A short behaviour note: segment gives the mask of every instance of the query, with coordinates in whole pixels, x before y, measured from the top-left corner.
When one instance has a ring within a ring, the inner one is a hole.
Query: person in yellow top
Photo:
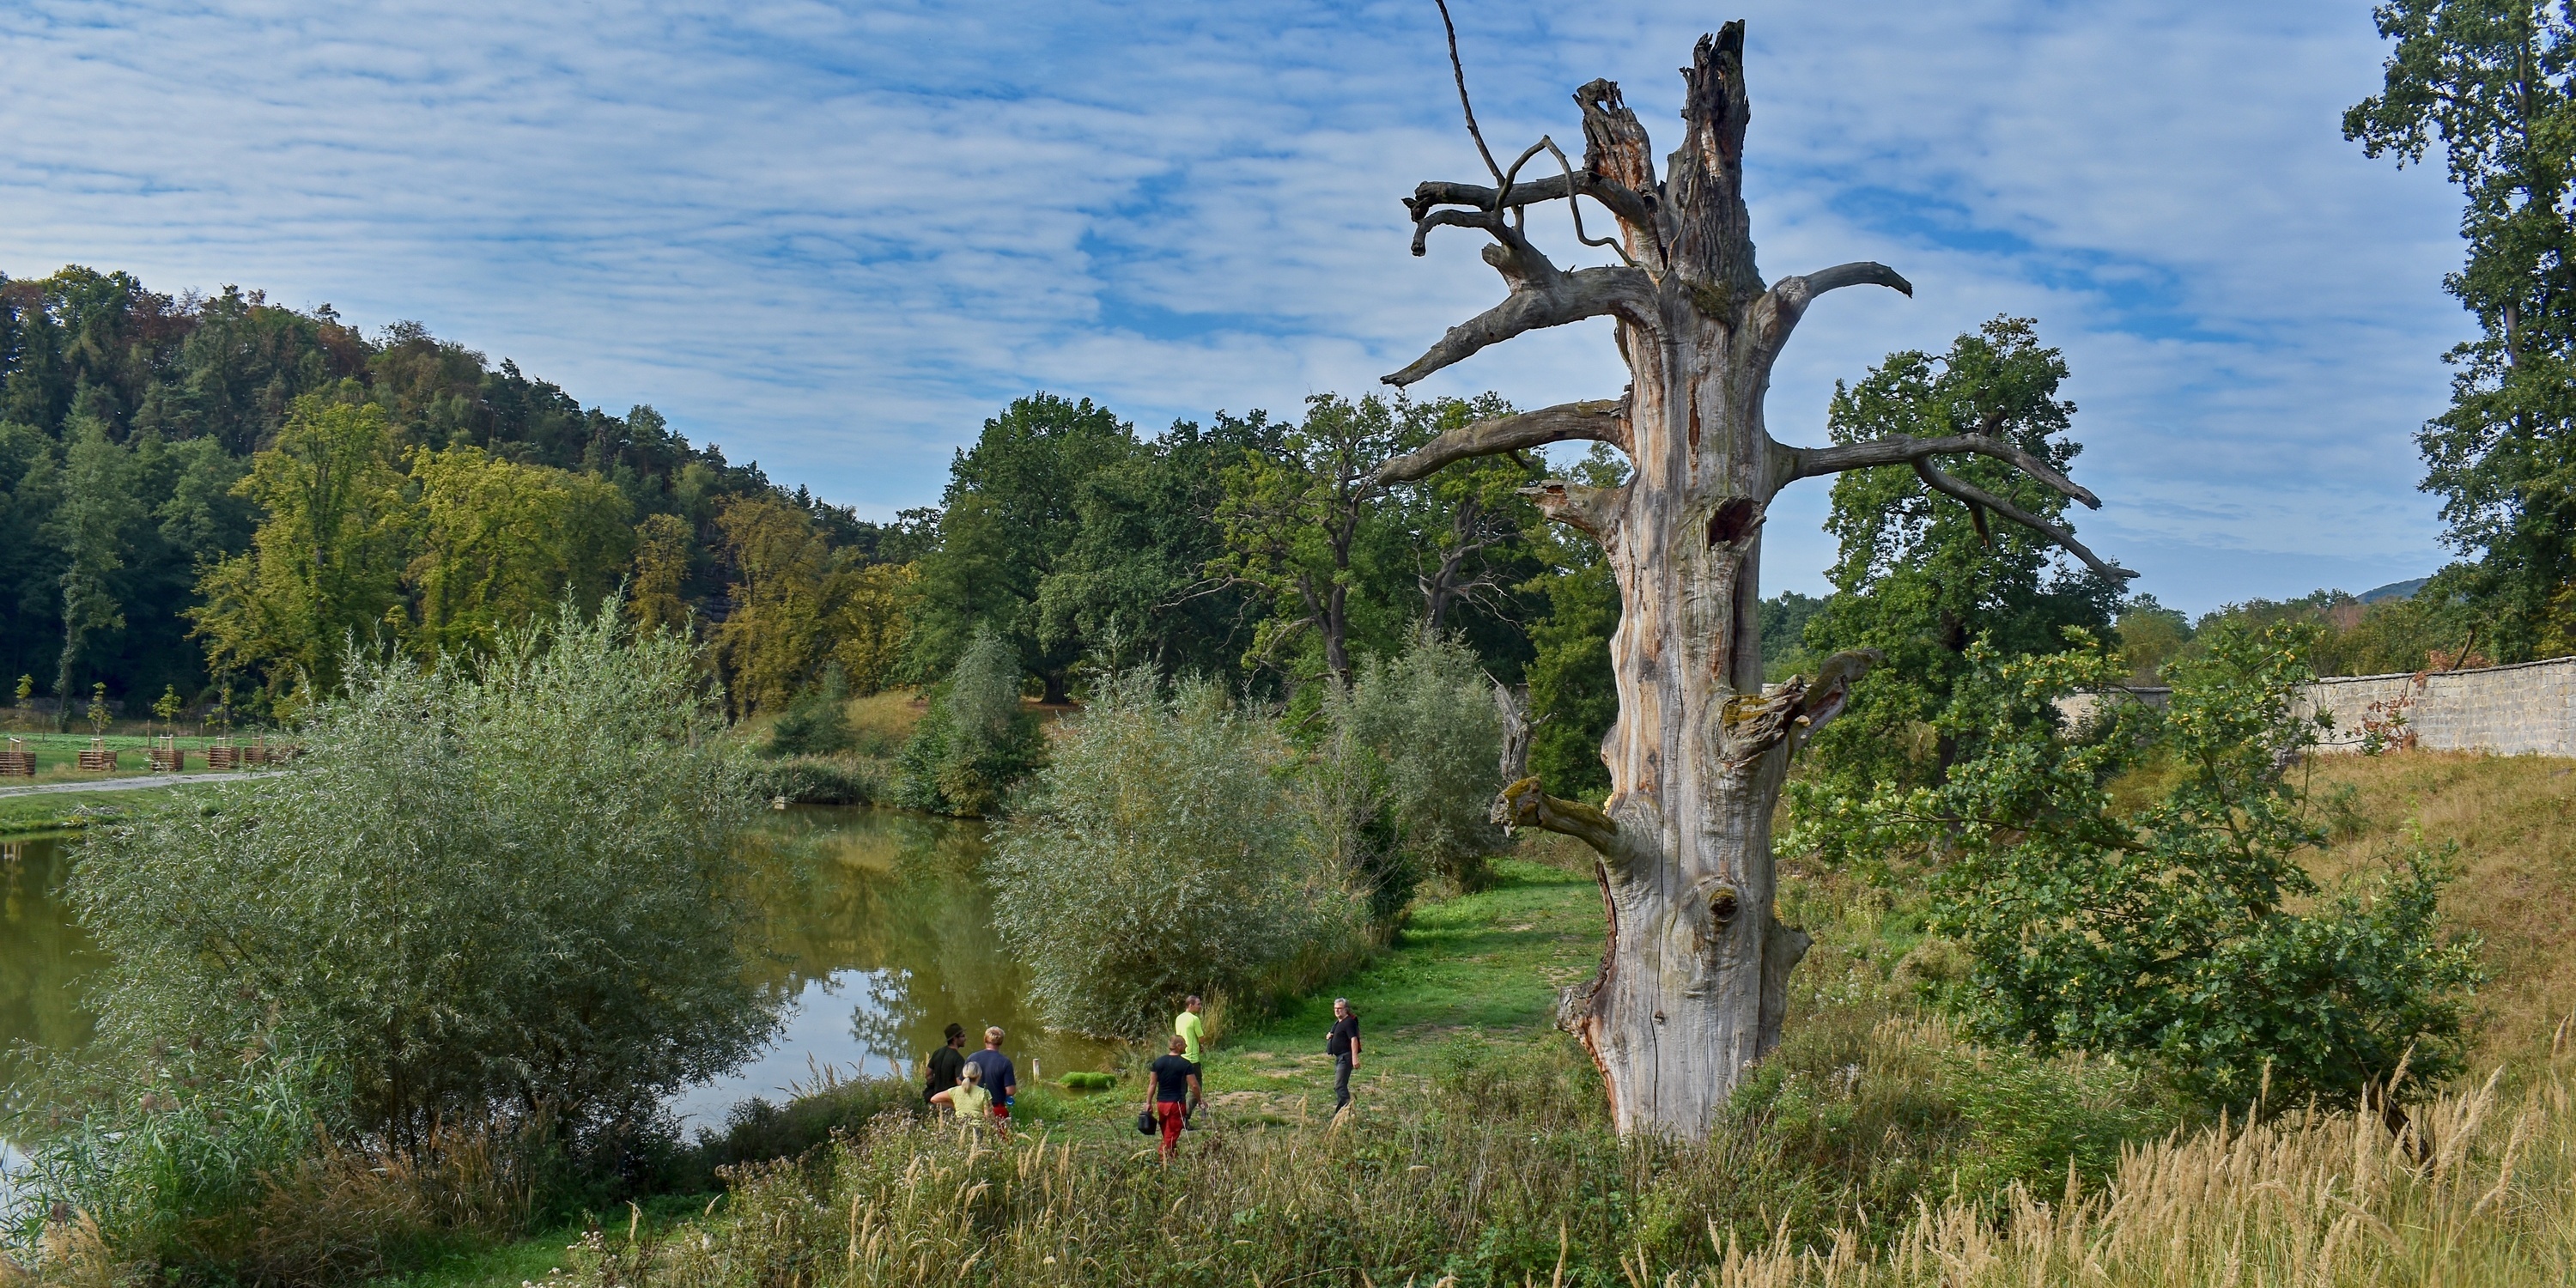
[[[1205,1025],[1201,1012],[1203,1003],[1198,995],[1190,995],[1185,1000],[1184,1009],[1175,1017],[1173,1033],[1185,1042],[1184,1056],[1194,1064],[1202,1063]]]
[[[930,1097],[931,1103],[945,1105],[953,1110],[957,1119],[969,1134],[979,1132],[989,1122],[993,1102],[991,1093],[981,1086],[982,1071],[977,1065],[967,1064],[961,1071],[959,1083]]]
[[[1190,995],[1185,999],[1184,1008],[1175,1018],[1173,1028],[1174,1036],[1185,1046],[1180,1055],[1191,1063],[1203,1087],[1204,1083],[1203,1050],[1205,1023],[1201,1012],[1203,1004],[1199,995]],[[1194,1113],[1197,1102],[1194,1098],[1188,1108]]]

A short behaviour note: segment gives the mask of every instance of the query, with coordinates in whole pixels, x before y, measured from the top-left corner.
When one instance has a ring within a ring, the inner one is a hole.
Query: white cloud
[[[1413,260],[1398,197],[1425,176],[1474,176],[1429,4],[763,4],[710,13],[630,0],[598,6],[30,2],[0,13],[0,267],[30,275],[70,262],[131,269],[163,289],[237,282],[372,325],[410,317],[602,404],[656,403],[685,431],[874,514],[935,498],[950,451],[1004,400],[1037,386],[1102,398],[1141,425],[1364,388],[1498,292],[1462,234]],[[1869,256],[1907,271],[1918,297],[1853,292],[1818,307],[1779,372],[1769,418],[1782,439],[1816,436],[1829,387],[1897,347],[1932,348],[1999,311],[2033,316],[2074,365],[2083,475],[2110,503],[2083,530],[2169,601],[2189,605],[2413,576],[2440,559],[2409,435],[2446,397],[2438,354],[2464,327],[2437,281],[2456,256],[2454,202],[2435,174],[2367,161],[2337,136],[2340,109],[2375,87],[2380,51],[2361,6],[1812,6],[1765,0],[1751,18],[1755,231],[1772,274]],[[1519,3],[1457,6],[1478,109],[1498,147],[1579,132],[1567,92],[1597,74],[1616,79],[1669,148],[1682,61],[1713,12],[1658,0],[1608,14]],[[1527,338],[1442,376],[1435,392],[1494,387],[1526,405],[1609,392],[1622,378],[1601,326]],[[1774,517],[1771,585],[1816,587],[1824,487],[1811,483]]]

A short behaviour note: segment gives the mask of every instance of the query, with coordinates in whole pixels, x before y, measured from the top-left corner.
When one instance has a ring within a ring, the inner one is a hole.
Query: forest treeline
[[[1462,641],[1494,680],[1529,686],[1532,771],[1572,792],[1606,788],[1596,746],[1616,711],[1606,653],[1619,596],[1597,547],[1545,522],[1519,494],[1547,465],[1513,456],[1460,463],[1416,485],[1377,487],[1373,469],[1452,425],[1509,410],[1501,400],[1314,397],[1295,417],[1223,412],[1148,434],[1092,401],[1035,393],[1002,409],[956,457],[941,503],[873,523],[676,434],[649,405],[615,415],[410,322],[367,336],[326,306],[302,312],[230,286],[214,295],[156,293],[131,275],[71,267],[44,279],[0,283],[0,679],[20,677],[37,710],[100,684],[130,714],[173,692],[195,712],[282,719],[334,685],[348,640],[429,652],[475,651],[565,597],[592,603],[621,585],[638,624],[676,628],[705,642],[737,717],[775,712],[826,686],[857,694],[943,677],[980,630],[1000,636],[1038,695],[1062,701],[1085,675],[1141,664],[1283,699],[1431,632]],[[1854,472],[1834,485],[1832,595],[1779,594],[1762,605],[1765,656],[1775,679],[1848,647],[1889,651],[1837,731],[1851,766],[1941,758],[1920,739],[1976,639],[2015,654],[2065,648],[2069,626],[2123,644],[2143,683],[2215,617],[2309,623],[2325,674],[2511,660],[2556,641],[2547,631],[2480,637],[2479,580],[2455,571],[2424,596],[2363,606],[2338,592],[2230,607],[2198,623],[2072,570],[2020,527],[1987,527],[1900,469]],[[2027,320],[2004,318],[1936,353],[1900,352],[1836,393],[1828,421],[1838,442],[1889,433],[1997,432],[2067,468],[2078,452],[2062,359]],[[2063,524],[2064,500],[2000,474],[1978,481]],[[1615,485],[1623,465],[1601,450],[1572,467],[1584,483]]]
[[[680,628],[707,643],[737,716],[776,711],[830,679],[856,693],[943,676],[980,627],[1000,634],[1038,691],[1061,700],[1083,667],[1148,662],[1168,673],[1202,673],[1273,694],[1403,648],[1425,625],[1466,641],[1497,680],[1533,684],[1556,736],[1538,754],[1597,777],[1587,748],[1612,711],[1604,649],[1617,598],[1595,552],[1551,535],[1513,489],[1535,479],[1540,463],[1507,461],[1391,491],[1372,485],[1375,465],[1463,419],[1503,410],[1497,399],[1414,402],[1317,398],[1296,418],[1221,413],[1148,435],[1091,402],[1035,393],[1000,412],[957,457],[942,503],[875,524],[676,434],[650,406],[615,415],[410,322],[367,336],[326,306],[301,312],[231,286],[214,295],[157,293],[129,274],[73,267],[39,280],[0,280],[0,671],[21,678],[38,710],[99,685],[128,714],[173,690],[195,711],[284,718],[334,686],[348,640],[429,652],[477,649],[566,596],[591,603],[622,584],[639,624]]]

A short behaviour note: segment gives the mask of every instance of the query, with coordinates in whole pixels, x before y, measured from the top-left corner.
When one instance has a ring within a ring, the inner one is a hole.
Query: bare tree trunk
[[[1494,684],[1493,695],[1502,732],[1499,781],[1506,783],[1516,782],[1527,775],[1527,766],[1534,726],[1530,718],[1528,684],[1506,685],[1497,680]]]
[[[1497,821],[1573,834],[1595,847],[1609,936],[1597,978],[1563,998],[1562,1015],[1602,1070],[1619,1129],[1701,1137],[1746,1069],[1779,1043],[1789,977],[1810,939],[1777,919],[1770,821],[1795,745],[1837,712],[1874,655],[1837,654],[1816,677],[1764,691],[1757,614],[1760,532],[1769,499],[1791,480],[1851,468],[1908,462],[1936,489],[2042,529],[2100,568],[2067,534],[1933,468],[1932,456],[1973,452],[2007,459],[2092,505],[2092,496],[2006,444],[1974,434],[1934,440],[1897,438],[1811,451],[1780,446],[1765,431],[1762,408],[1772,362],[1813,297],[1845,285],[1911,286],[1880,264],[1850,264],[1766,286],[1756,270],[1740,182],[1748,106],[1742,80],[1742,23],[1699,42],[1686,76],[1685,139],[1658,183],[1644,130],[1608,80],[1577,90],[1588,148],[1582,168],[1523,183],[1518,168],[1550,143],[1543,140],[1508,171],[1490,160],[1495,187],[1425,182],[1413,198],[1417,254],[1434,226],[1477,227],[1494,238],[1484,255],[1512,287],[1504,303],[1459,326],[1389,382],[1403,386],[1523,331],[1609,315],[1632,380],[1622,400],[1567,405],[1464,426],[1381,468],[1381,482],[1420,478],[1454,460],[1582,437],[1623,447],[1635,468],[1627,484],[1602,490],[1553,479],[1528,490],[1543,512],[1599,540],[1622,593],[1623,615],[1610,644],[1621,714],[1602,746],[1613,787],[1604,810],[1547,796],[1534,778],[1515,781],[1495,804]],[[1620,219],[1619,266],[1560,271],[1526,239],[1520,217],[1530,204],[1568,197],[1597,201]]]

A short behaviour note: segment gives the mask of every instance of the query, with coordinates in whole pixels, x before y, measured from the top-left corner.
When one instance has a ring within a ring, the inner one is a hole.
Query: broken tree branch
[[[1482,137],[1473,113],[1463,73],[1463,65],[1458,50],[1455,26],[1445,0],[1434,0],[1443,19],[1449,54],[1467,128],[1481,156],[1499,184],[1504,183],[1504,175]]]
[[[1519,247],[1521,277],[1506,300],[1474,318],[1453,327],[1421,357],[1402,370],[1383,377],[1383,384],[1406,387],[1491,345],[1524,333],[1599,316],[1615,315],[1645,330],[1659,329],[1653,282],[1642,270],[1622,266],[1586,268],[1568,274],[1556,270],[1522,243]],[[1515,269],[1497,261],[1498,246],[1487,247],[1487,259],[1510,278]]]
[[[2076,557],[2097,574],[2118,586],[2139,574],[2104,561],[2076,539],[2072,533],[1999,497],[1963,482],[1937,469],[1927,459],[1917,458],[1910,462],[1917,475],[1930,487],[1972,506],[1981,505],[2009,519],[2040,532]]]
[[[1618,826],[1599,809],[1581,802],[1555,798],[1544,793],[1538,778],[1530,777],[1513,782],[1499,794],[1491,810],[1492,821],[1507,827],[1534,827],[1570,836],[1585,842],[1607,858],[1624,859],[1618,847]]]
[[[1471,457],[1493,455],[1560,441],[1583,439],[1606,442],[1626,448],[1625,399],[1578,402],[1481,421],[1443,432],[1419,450],[1388,460],[1377,469],[1373,479],[1377,486],[1419,480],[1453,462]]]
[[[1909,464],[1936,456],[1981,454],[2011,464],[2062,494],[2091,508],[2100,509],[2101,502],[2093,492],[2071,481],[2045,461],[2000,438],[1980,433],[1929,438],[1895,435],[1821,448],[1796,448],[1774,445],[1780,487],[1800,479],[1894,464]]]
[[[1652,215],[1645,197],[1610,178],[1578,169],[1569,175],[1543,176],[1512,184],[1508,192],[1480,185],[1430,180],[1419,184],[1413,197],[1402,200],[1419,225],[1448,206],[1467,207],[1466,213],[1494,214],[1498,207],[1517,208],[1575,196],[1591,197],[1625,222],[1651,227]],[[1485,226],[1480,220],[1453,219],[1439,221],[1454,226]],[[1420,232],[1417,228],[1417,248],[1420,244]]]
[[[1624,503],[1626,485],[1609,488],[1600,488],[1552,478],[1517,490],[1549,519],[1575,528],[1606,544]]]
[[[1841,264],[1808,275],[1786,277],[1771,286],[1756,303],[1752,317],[1765,354],[1776,356],[1813,300],[1824,293],[1849,286],[1874,285],[1887,287],[1912,297],[1911,282],[1886,265],[1865,261]]]

